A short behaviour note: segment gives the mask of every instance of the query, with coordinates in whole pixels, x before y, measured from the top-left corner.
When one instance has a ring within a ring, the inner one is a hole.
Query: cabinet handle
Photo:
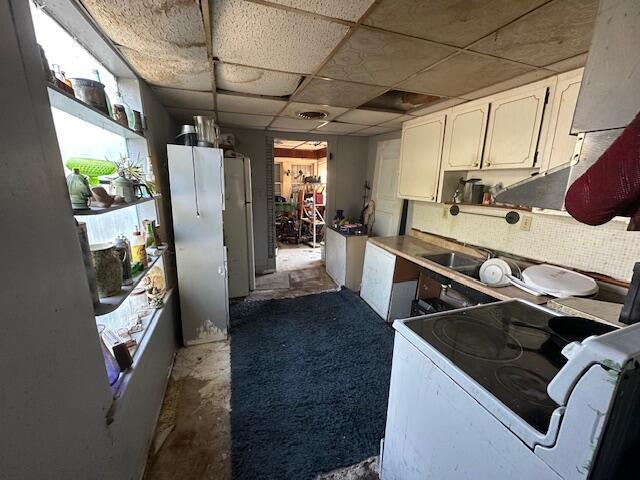
[[[476,167],[480,164],[477,162],[476,162],[472,165],[475,167]]]
[[[491,164],[491,162],[486,162],[486,166],[490,166]]]

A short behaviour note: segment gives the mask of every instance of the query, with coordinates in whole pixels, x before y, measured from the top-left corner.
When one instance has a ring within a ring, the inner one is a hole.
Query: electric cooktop
[[[405,325],[454,363],[459,368],[540,433],[547,433],[552,413],[559,406],[547,395],[547,386],[567,360],[561,353],[562,348],[569,342],[552,330],[548,321],[557,316],[528,304],[513,301],[430,315],[406,321]]]

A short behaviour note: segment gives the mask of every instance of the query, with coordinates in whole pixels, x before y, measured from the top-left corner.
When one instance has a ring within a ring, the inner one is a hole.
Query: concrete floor
[[[295,245],[279,244],[276,260],[276,273],[268,274],[256,278],[256,288],[246,299],[250,301],[277,298],[290,298],[299,296],[337,290],[337,286],[327,274],[321,260],[321,248],[313,248],[303,244]]]
[[[171,377],[169,381],[149,458],[145,475],[145,480],[231,480],[230,377],[230,347],[227,341],[179,349],[177,353]],[[289,274],[289,288],[269,288],[268,278],[264,283],[267,289],[252,292],[244,301],[291,297],[336,290],[337,287],[326,273],[320,261],[320,250],[305,246],[285,246],[278,251],[277,261],[278,271]],[[376,456],[346,469],[341,469],[319,476],[317,480],[377,480],[375,469]]]

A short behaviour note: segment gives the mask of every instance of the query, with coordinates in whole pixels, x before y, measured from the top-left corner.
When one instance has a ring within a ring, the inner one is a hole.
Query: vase
[[[122,265],[115,246],[111,243],[103,243],[91,245],[91,253],[96,273],[96,280],[98,293],[100,297],[108,297],[116,295],[121,292],[122,278],[123,278]]]

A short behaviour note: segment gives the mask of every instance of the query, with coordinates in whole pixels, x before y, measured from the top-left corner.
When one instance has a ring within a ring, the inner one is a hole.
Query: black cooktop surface
[[[487,305],[466,310],[441,313],[406,321],[405,325],[448,358],[458,367],[539,432],[547,433],[552,413],[558,406],[547,394],[547,385],[567,361],[560,351],[567,342],[550,329],[549,321],[554,315],[520,302],[508,302]]]

